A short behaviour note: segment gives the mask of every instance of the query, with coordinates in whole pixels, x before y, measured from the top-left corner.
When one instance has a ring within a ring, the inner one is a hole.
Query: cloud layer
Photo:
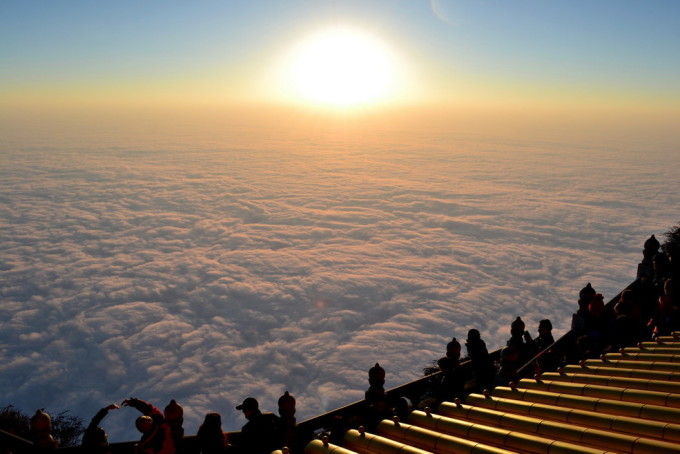
[[[678,156],[656,149],[651,160],[638,146],[577,147],[554,143],[482,141],[444,138],[414,145],[306,144],[291,142],[258,147],[169,150],[128,146],[75,148],[3,146],[0,170],[1,298],[0,383],[4,400],[30,413],[44,407],[52,411],[68,409],[87,420],[101,407],[133,395],[163,407],[173,398],[185,406],[186,433],[194,433],[208,410],[222,412],[225,430],[237,430],[245,421],[233,407],[247,396],[256,396],[264,409],[275,411],[277,398],[287,389],[298,398],[298,421],[361,398],[367,386],[367,371],[377,360],[386,368],[388,388],[420,376],[422,368],[443,354],[450,337],[466,338],[468,328],[478,328],[491,349],[500,347],[508,336],[510,321],[520,314],[533,332],[541,318],[551,317],[557,335],[567,329],[580,287],[589,281],[608,298],[633,279],[643,241],[652,233],[659,235],[678,221]],[[114,411],[103,423],[113,441],[135,439],[133,409]]]

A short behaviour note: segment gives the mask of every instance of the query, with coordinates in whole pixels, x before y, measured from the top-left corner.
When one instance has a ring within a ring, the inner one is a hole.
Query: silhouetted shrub
[[[441,371],[441,370],[437,364],[437,360],[433,360],[431,366],[427,366],[423,368],[423,372],[424,376],[427,376]]]
[[[84,433],[85,427],[81,418],[77,416],[72,415],[67,411],[63,411],[52,417],[52,424],[55,437],[58,439],[61,447],[68,447],[80,445],[80,436]]]
[[[10,433],[23,438],[28,439],[30,427],[30,418],[18,409],[10,404],[0,409],[0,429],[4,430]]]
[[[676,277],[680,271],[680,224],[675,226],[665,233],[665,241],[663,245],[663,248],[666,254],[670,259],[672,268]]]
[[[675,226],[665,233],[665,239],[664,248],[668,254],[672,257],[677,257],[677,255],[670,254],[671,250],[677,253],[680,248],[680,224]]]
[[[51,416],[52,422],[53,435],[58,440],[61,447],[67,447],[78,446],[80,443],[80,438],[85,429],[82,419],[74,415],[70,415],[68,411],[64,411]],[[30,417],[14,406],[10,404],[0,409],[0,429],[26,439],[30,439]]]

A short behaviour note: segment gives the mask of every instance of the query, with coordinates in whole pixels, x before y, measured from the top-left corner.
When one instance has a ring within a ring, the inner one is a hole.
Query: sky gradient
[[[566,116],[587,122],[617,119],[634,125],[667,124],[677,121],[680,101],[680,6],[672,1],[549,2],[529,0],[512,2],[490,1],[471,2],[410,0],[406,1],[267,1],[245,2],[209,1],[191,3],[178,1],[118,2],[95,3],[84,1],[4,1],[0,7],[0,61],[0,110],[13,121],[43,112],[88,115],[134,110],[153,113],[190,110],[195,114],[257,106],[259,113],[281,105],[320,109],[293,96],[279,74],[291,49],[304,38],[320,30],[344,25],[364,31],[383,43],[399,62],[399,85],[382,106],[379,114],[390,116],[403,109],[485,115],[494,114],[535,119],[552,115],[560,122]],[[411,117],[413,123],[432,121],[433,115]]]

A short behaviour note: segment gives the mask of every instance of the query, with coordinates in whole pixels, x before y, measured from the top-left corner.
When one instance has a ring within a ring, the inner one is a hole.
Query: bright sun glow
[[[332,106],[353,106],[371,104],[386,100],[394,94],[398,66],[390,50],[375,37],[357,30],[342,28],[333,28],[313,35],[304,40],[294,49],[287,62],[286,74],[288,85],[294,96],[307,102]]]

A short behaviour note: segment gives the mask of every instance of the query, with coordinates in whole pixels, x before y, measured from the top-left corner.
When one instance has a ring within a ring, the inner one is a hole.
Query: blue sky
[[[184,2],[177,1],[113,2],[61,1],[3,1],[0,7],[0,57],[4,63],[0,78],[0,92],[63,89],[78,94],[76,87],[88,84],[103,90],[113,86],[134,92],[142,84],[171,82],[172,89],[191,92],[193,85],[202,83],[247,86],[248,81],[267,70],[275,54],[310,30],[336,23],[349,24],[372,31],[396,50],[420,76],[420,84],[434,89],[434,97],[466,90],[483,97],[484,86],[503,95],[515,94],[537,97],[570,90],[583,96],[635,97],[638,103],[667,106],[679,99],[680,59],[680,4],[673,1],[582,1],[560,2],[532,1],[408,1],[270,1],[238,2],[218,1]],[[532,87],[529,94],[522,92],[522,87]]]

